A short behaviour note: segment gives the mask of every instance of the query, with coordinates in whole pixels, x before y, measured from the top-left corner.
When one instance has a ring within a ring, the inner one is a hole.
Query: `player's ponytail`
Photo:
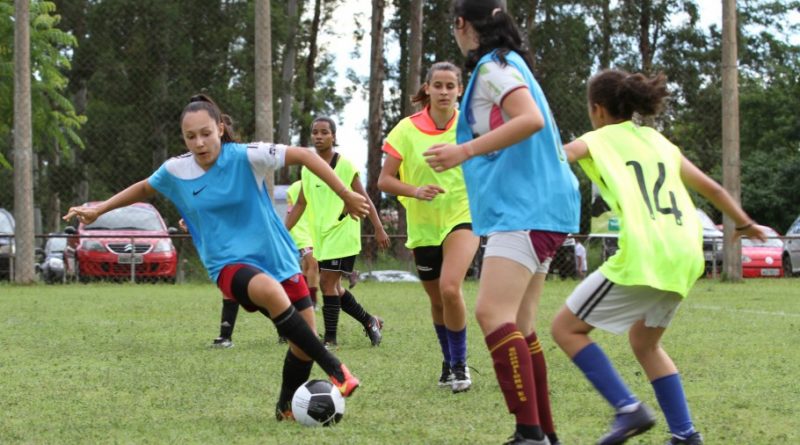
[[[628,120],[636,113],[642,116],[650,116],[658,114],[663,108],[665,98],[669,95],[666,86],[667,79],[665,75],[661,73],[648,77],[640,73],[630,73],[620,70],[604,70],[592,77],[589,82],[588,89],[588,99],[590,104],[597,104],[603,106],[613,117]]]
[[[420,88],[415,95],[411,97],[411,102],[415,104],[420,104],[423,109],[430,104],[430,97],[425,90],[426,85],[430,85],[433,74],[438,71],[449,71],[455,73],[460,86],[461,84],[461,69],[452,63],[447,61],[434,63],[428,70],[424,83]]]
[[[233,120],[229,115],[222,113],[217,104],[206,94],[200,93],[190,97],[189,102],[184,108],[180,118],[181,123],[187,113],[205,110],[216,123],[222,123],[224,128],[221,138],[221,142],[239,142],[238,136],[235,132],[233,126]]]

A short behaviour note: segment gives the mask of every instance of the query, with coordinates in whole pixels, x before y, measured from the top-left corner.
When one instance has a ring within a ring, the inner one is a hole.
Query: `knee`
[[[451,302],[459,300],[461,297],[461,288],[459,283],[453,282],[440,282],[440,292],[442,299],[446,302]]]

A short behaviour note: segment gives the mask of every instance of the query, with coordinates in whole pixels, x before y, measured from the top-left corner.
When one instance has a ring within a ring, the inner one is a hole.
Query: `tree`
[[[280,98],[280,107],[277,142],[287,144],[291,143],[290,129],[292,122],[293,96],[294,98],[293,83],[297,51],[295,42],[297,33],[298,15],[298,0],[288,0],[287,4],[286,21],[288,28],[286,35],[282,60],[282,64],[280,88],[281,93]],[[289,168],[285,167],[280,170],[280,178],[278,182],[284,184],[289,182]]]
[[[382,120],[383,106],[383,78],[384,74],[383,35],[384,0],[372,0],[371,40],[370,61],[369,102],[368,145],[367,174],[367,193],[379,211],[381,202],[381,193],[377,186],[378,177],[381,169],[383,132]],[[375,243],[371,243],[371,250],[374,254]]]

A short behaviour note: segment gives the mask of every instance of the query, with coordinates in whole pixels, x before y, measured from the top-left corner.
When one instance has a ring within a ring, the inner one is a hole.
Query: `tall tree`
[[[382,120],[383,106],[383,84],[384,72],[383,23],[385,0],[372,0],[371,39],[370,62],[368,136],[367,181],[367,193],[377,208],[380,209],[381,193],[377,186],[378,177],[381,169],[383,132]],[[370,243],[371,249],[374,253],[375,243]]]
[[[298,20],[298,0],[288,0],[286,14],[285,18],[288,25],[288,31],[286,35],[282,60],[281,80],[280,87],[281,94],[280,99],[280,109],[277,141],[286,144],[291,144],[291,139],[290,132],[292,121],[292,113],[294,93],[293,86],[293,82],[297,50],[295,41],[296,39]],[[280,169],[279,179],[279,183],[284,184],[289,182],[289,166]]]
[[[270,0],[256,0],[255,23],[255,104],[256,127],[255,136],[258,141],[273,141],[273,119],[272,108],[273,102],[272,79],[272,60],[271,51],[272,47],[271,34],[271,23]],[[274,177],[266,177],[270,198],[274,189]]]
[[[32,283],[34,279],[34,224],[32,168],[33,146],[31,120],[31,77],[30,54],[30,0],[15,0],[15,9],[14,58],[15,69],[14,74],[14,189],[15,239],[16,247],[14,279],[16,283],[23,284]]]
[[[406,83],[406,93],[403,97],[404,107],[404,114],[408,115],[413,112],[413,106],[411,101],[411,97],[420,87],[421,75],[422,69],[421,65],[422,59],[422,25],[423,21],[422,0],[411,0],[410,8],[409,33],[409,38],[408,45],[409,49],[408,60],[408,75]]]
[[[739,142],[739,127],[738,74],[736,0],[722,0],[723,21],[722,85],[722,125],[723,147],[723,185],[735,201],[739,202],[741,194]],[[741,245],[739,241],[733,239],[736,223],[726,215],[723,219],[725,237],[723,263],[723,278],[729,281],[740,281],[742,277],[741,254]]]

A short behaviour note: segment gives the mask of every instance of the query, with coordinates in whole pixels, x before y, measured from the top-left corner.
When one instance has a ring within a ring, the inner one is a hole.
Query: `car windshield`
[[[163,226],[157,215],[150,209],[138,207],[125,207],[116,209],[102,215],[94,222],[84,227],[85,230],[131,230],[154,231],[159,231],[163,230]]]
[[[10,234],[14,233],[13,227],[10,220],[5,214],[1,213],[0,214],[0,233],[5,233]]]
[[[46,252],[51,253],[64,252],[66,245],[66,237],[53,237],[48,239],[46,246]]]

